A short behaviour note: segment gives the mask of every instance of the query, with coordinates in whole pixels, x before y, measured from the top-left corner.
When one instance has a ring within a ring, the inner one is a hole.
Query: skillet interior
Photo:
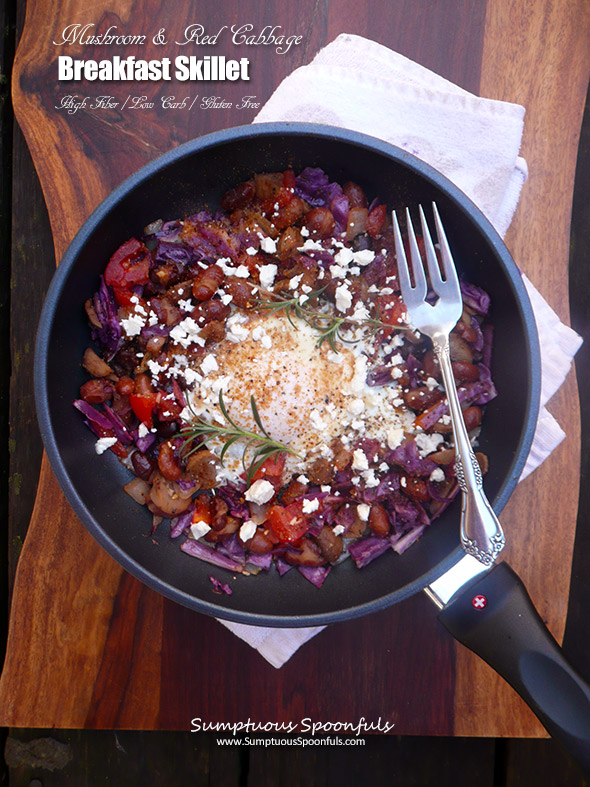
[[[284,123],[250,126],[213,134],[184,145],[148,165],[118,188],[87,221],[64,256],[50,289],[39,328],[36,358],[36,395],[42,435],[55,473],[79,518],[109,553],[139,579],[175,601],[203,612],[247,623],[285,626],[312,625],[358,616],[394,603],[421,589],[458,559],[458,500],[402,558],[390,552],[359,572],[349,560],[335,569],[319,591],[293,570],[280,580],[275,571],[231,580],[233,596],[213,596],[208,575],[223,576],[227,573],[187,556],[168,538],[165,523],[156,534],[157,547],[149,536],[152,515],[132,501],[122,488],[130,476],[111,452],[98,458],[94,450],[95,439],[71,404],[86,376],[79,364],[89,339],[83,303],[97,289],[99,276],[115,248],[156,218],[173,219],[207,206],[215,208],[226,189],[258,172],[319,165],[336,181],[354,180],[363,186],[369,198],[380,196],[392,207],[437,202],[459,270],[470,281],[483,287],[492,295],[495,347],[492,373],[500,394],[487,408],[480,445],[491,461],[484,487],[497,512],[503,507],[517,480],[529,450],[536,419],[540,376],[536,332],[528,300],[517,270],[498,235],[474,205],[441,175],[401,150],[356,133],[326,127]]]

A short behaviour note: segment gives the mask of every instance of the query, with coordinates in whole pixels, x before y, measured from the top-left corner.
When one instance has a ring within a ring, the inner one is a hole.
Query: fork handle
[[[483,481],[480,468],[472,448],[464,420],[452,369],[448,335],[433,337],[434,350],[441,369],[453,427],[455,446],[455,469],[457,480],[462,491],[462,504],[460,530],[461,543],[465,552],[473,556],[485,565],[491,565],[506,543],[502,528],[483,490]]]

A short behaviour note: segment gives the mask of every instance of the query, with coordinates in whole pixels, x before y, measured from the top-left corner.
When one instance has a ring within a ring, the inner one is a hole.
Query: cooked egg
[[[283,314],[237,313],[235,322],[230,317],[226,338],[216,345],[215,356],[217,368],[210,364],[201,384],[196,386],[191,395],[191,407],[196,414],[209,422],[226,423],[219,409],[218,398],[221,391],[230,416],[241,428],[259,433],[260,429],[255,423],[250,401],[253,396],[263,425],[270,437],[284,444],[299,455],[300,459],[289,457],[289,469],[304,469],[305,461],[320,456],[331,456],[330,443],[340,437],[346,445],[363,436],[377,438],[386,443],[388,430],[409,426],[408,414],[392,403],[400,396],[396,384],[377,388],[366,386],[367,364],[364,343],[348,344],[338,342],[338,352],[334,352],[326,341],[319,347],[317,331],[294,316],[295,329]],[[244,447],[239,440],[227,454],[226,467],[234,474],[242,470],[240,462]]]

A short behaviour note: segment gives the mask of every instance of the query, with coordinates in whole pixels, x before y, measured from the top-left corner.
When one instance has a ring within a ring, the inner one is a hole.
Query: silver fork
[[[450,360],[449,333],[462,315],[463,303],[456,270],[436,205],[432,203],[442,263],[443,279],[427,223],[421,205],[419,210],[431,287],[439,297],[434,306],[426,301],[428,286],[409,211],[406,207],[406,216],[414,283],[412,282],[396,213],[392,214],[397,259],[402,296],[412,326],[432,339],[435,354],[441,369],[451,417],[455,441],[455,472],[462,494],[460,538],[465,553],[472,555],[485,565],[491,565],[506,543],[502,529],[483,490],[482,474],[471,445],[463,417]]]

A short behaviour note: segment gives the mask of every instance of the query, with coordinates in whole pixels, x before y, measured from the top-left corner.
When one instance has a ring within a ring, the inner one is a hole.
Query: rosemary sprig
[[[195,415],[195,422],[179,431],[179,435],[184,441],[183,449],[197,439],[198,444],[186,453],[186,458],[198,450],[207,440],[218,438],[225,442],[218,457],[222,463],[229,448],[239,440],[246,440],[242,455],[242,465],[247,475],[247,484],[251,483],[253,477],[267,458],[284,452],[289,453],[301,459],[302,457],[296,451],[271,437],[262,422],[254,396],[250,396],[250,404],[254,420],[261,433],[250,431],[239,426],[230,416],[223,398],[223,393],[220,389],[219,396],[219,407],[227,425],[207,422]],[[252,448],[253,452],[249,464],[247,464],[247,455]],[[192,409],[189,402],[189,409]]]
[[[327,284],[325,287],[307,294],[307,298],[302,304],[299,296],[289,299],[274,293],[263,291],[265,295],[269,296],[270,300],[259,300],[256,305],[258,309],[263,309],[273,314],[284,313],[287,319],[296,330],[296,325],[293,321],[293,314],[319,333],[318,343],[320,347],[326,341],[334,352],[338,352],[336,340],[346,343],[357,343],[361,338],[346,338],[342,332],[343,326],[350,323],[372,328],[370,333],[375,333],[381,329],[390,326],[378,319],[374,318],[360,320],[349,316],[340,317],[335,314],[314,309],[306,305],[312,301],[316,301],[326,288]]]

